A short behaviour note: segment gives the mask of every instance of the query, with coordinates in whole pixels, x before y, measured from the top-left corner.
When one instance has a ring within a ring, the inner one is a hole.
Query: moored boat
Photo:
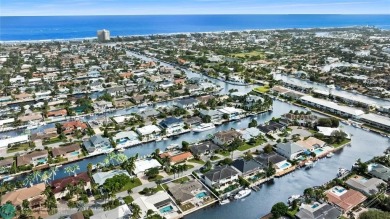
[[[219,201],[220,205],[224,205],[230,203],[230,200],[228,199],[223,199],[225,200],[221,200],[220,203]]]
[[[237,199],[241,199],[250,195],[252,190],[250,189],[246,189],[239,191],[234,197],[234,199],[239,200]]]
[[[216,128],[214,127],[216,126],[212,123],[203,123],[201,124],[192,130],[195,132],[202,132],[208,130]]]
[[[331,152],[326,155],[327,158],[330,158],[335,154]]]

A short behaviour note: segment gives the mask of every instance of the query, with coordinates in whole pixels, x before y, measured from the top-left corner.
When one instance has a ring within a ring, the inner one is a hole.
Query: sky
[[[390,14],[390,0],[0,0],[0,16],[38,16],[61,15],[155,15],[178,14]]]

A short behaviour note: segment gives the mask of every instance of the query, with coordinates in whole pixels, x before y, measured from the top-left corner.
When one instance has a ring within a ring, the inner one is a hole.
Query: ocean
[[[230,31],[261,29],[308,28],[340,27],[359,26],[374,26],[383,29],[390,29],[390,15],[152,15],[146,15],[144,16],[28,16],[0,17],[0,41],[26,41],[70,39],[89,38],[96,37],[96,31],[100,29],[108,29],[111,33],[111,37],[134,35],[167,34],[172,33],[197,32]]]

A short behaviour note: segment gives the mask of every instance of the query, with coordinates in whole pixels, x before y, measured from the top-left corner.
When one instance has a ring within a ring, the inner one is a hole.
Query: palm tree
[[[36,170],[34,170],[32,174],[33,175],[33,179],[36,181],[38,181],[40,177],[40,172],[39,172]]]
[[[41,179],[46,185],[50,177],[50,173],[47,171],[46,171],[41,175]]]
[[[72,171],[72,166],[68,166],[64,168],[65,173],[69,174],[69,177],[71,175]]]
[[[116,163],[121,163],[125,162],[128,158],[125,154],[121,153],[120,153],[116,155],[115,160],[118,162]]]
[[[34,180],[34,179],[33,175],[29,174],[31,175],[27,175],[23,182],[24,185],[26,186],[30,186],[31,187]]]
[[[88,163],[87,168],[88,175],[91,177],[92,173],[93,165],[92,163]]]
[[[166,171],[169,172],[170,172],[170,168],[171,162],[170,164],[170,159],[167,155],[167,157],[165,157],[161,160],[163,160],[163,164],[165,168]]]
[[[177,171],[177,166],[173,166],[172,165],[171,170],[173,173],[175,179],[175,174]]]
[[[137,204],[133,203],[131,204],[132,208],[131,211],[132,209],[132,219],[137,219],[141,217],[141,210],[139,206]]]
[[[79,170],[80,170],[80,169],[79,165],[75,164],[71,166],[72,168],[71,169],[74,175],[75,177],[76,175],[76,171]]]
[[[113,152],[112,152],[108,154],[106,158],[107,160],[108,158],[109,163],[112,164],[111,161],[115,160],[116,158],[116,154]]]
[[[56,175],[57,167],[52,167],[48,170],[50,171],[50,176],[52,176],[52,180],[54,180],[54,176]]]

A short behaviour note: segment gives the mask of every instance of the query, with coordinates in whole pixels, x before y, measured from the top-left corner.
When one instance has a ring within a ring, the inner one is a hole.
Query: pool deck
[[[275,172],[275,177],[277,178],[287,174],[291,172],[295,171],[297,166],[295,165],[293,166],[292,166],[288,168],[283,170],[276,173]]]

